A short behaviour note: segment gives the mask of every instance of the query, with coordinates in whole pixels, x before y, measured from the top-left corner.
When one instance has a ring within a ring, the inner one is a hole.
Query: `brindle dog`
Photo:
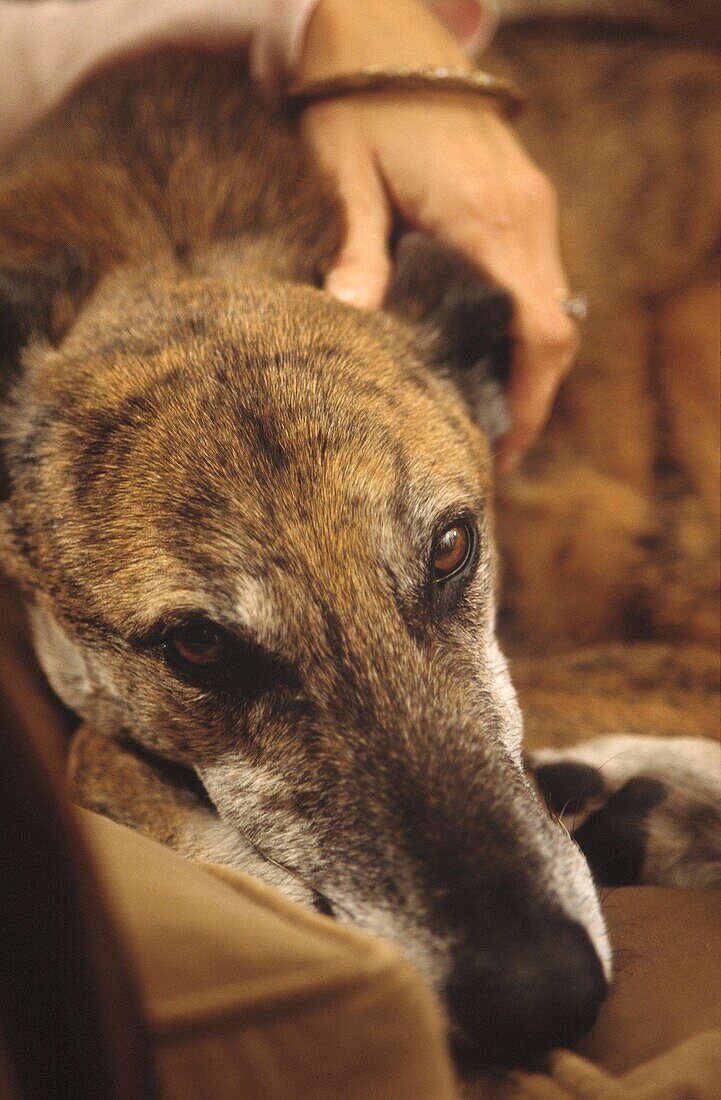
[[[488,367],[506,361],[508,304],[451,258],[418,239],[404,245],[387,312],[370,316],[330,300],[318,288],[340,239],[342,219],[330,189],[310,162],[293,123],[251,91],[237,56],[164,53],[94,77],[22,147],[0,184],[1,344],[6,367],[20,367],[7,403],[0,544],[4,568],[25,592],[40,660],[57,694],[88,723],[74,740],[70,774],[79,800],[190,855],[239,866],[324,912],[394,939],[444,997],[457,1048],[472,1065],[520,1064],[587,1031],[606,990],[611,957],[591,875],[578,849],[538,800],[521,767],[521,715],[496,638],[489,447],[482,426],[493,402]]]

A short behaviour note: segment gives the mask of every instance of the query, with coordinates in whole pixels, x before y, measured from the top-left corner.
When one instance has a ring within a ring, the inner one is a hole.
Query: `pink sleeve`
[[[21,131],[49,109],[86,73],[114,57],[163,43],[194,42],[208,45],[250,41],[251,67],[258,80],[271,84],[289,76],[296,69],[306,23],[318,0],[85,0],[81,3],[70,3],[65,0],[38,0],[34,3],[0,0],[0,147],[9,145]],[[427,0],[428,5],[471,55],[489,42],[496,24],[496,0]]]
[[[40,0],[34,3],[0,0],[0,146],[10,144],[23,129],[52,107],[85,74],[111,58],[164,43],[191,42],[209,45],[250,42],[252,68],[266,80],[275,81],[294,69],[307,18],[318,0],[85,0],[81,3],[70,3],[65,0]]]
[[[268,26],[259,29],[253,43],[253,73],[262,83],[271,83],[294,71],[301,51],[303,33],[311,12],[318,0],[276,0]],[[489,44],[495,33],[499,20],[498,0],[424,0],[426,5],[446,27],[470,57],[475,57]]]

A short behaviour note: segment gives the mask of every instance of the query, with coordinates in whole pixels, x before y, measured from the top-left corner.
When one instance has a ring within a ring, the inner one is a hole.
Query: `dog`
[[[240,867],[316,910],[394,940],[442,997],[458,1062],[466,1068],[529,1064],[553,1046],[571,1044],[590,1028],[609,985],[612,957],[592,875],[577,845],[539,797],[523,766],[521,713],[495,633],[496,582],[489,433],[500,430],[495,377],[508,365],[510,307],[504,295],[480,283],[459,259],[419,237],[402,243],[386,311],[370,315],[331,300],[319,288],[342,238],[343,219],[331,185],[316,168],[293,121],[251,87],[238,55],[164,51],[93,76],[19,148],[0,182],[0,353],[11,384],[5,397],[0,555],[4,570],[25,596],[39,660],[57,696],[84,721],[70,748],[69,777],[77,801],[195,857]]]

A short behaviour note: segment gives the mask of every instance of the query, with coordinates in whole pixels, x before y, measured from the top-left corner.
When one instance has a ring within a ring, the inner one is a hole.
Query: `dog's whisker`
[[[603,763],[594,766],[600,771],[616,759],[629,753],[630,749],[622,749],[607,758]]]
[[[570,796],[566,801],[560,811],[559,816],[558,814],[559,819],[564,816],[569,806],[574,800],[574,796]]]
[[[351,921],[353,917],[348,910],[339,903],[335,901],[310,880],[295,870],[271,855],[246,834],[241,832],[241,836],[260,857],[269,863],[290,876],[306,888],[311,894],[320,899],[334,912],[340,911]]]

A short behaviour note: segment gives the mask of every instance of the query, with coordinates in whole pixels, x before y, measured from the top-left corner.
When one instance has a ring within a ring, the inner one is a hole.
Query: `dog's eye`
[[[167,622],[159,624],[149,641],[152,648],[178,677],[182,681],[210,692],[226,692],[249,701],[255,700],[270,691],[285,690],[296,700],[301,691],[298,673],[292,663],[199,614],[191,614],[189,617],[172,625]]]
[[[436,539],[433,550],[432,565],[434,578],[437,582],[441,582],[461,572],[468,563],[472,555],[474,542],[472,530],[467,523],[457,522],[443,531]]]
[[[227,648],[227,641],[222,630],[210,623],[199,622],[183,624],[171,630],[166,637],[166,644],[172,656],[192,665],[207,667],[217,665],[225,655]]]

